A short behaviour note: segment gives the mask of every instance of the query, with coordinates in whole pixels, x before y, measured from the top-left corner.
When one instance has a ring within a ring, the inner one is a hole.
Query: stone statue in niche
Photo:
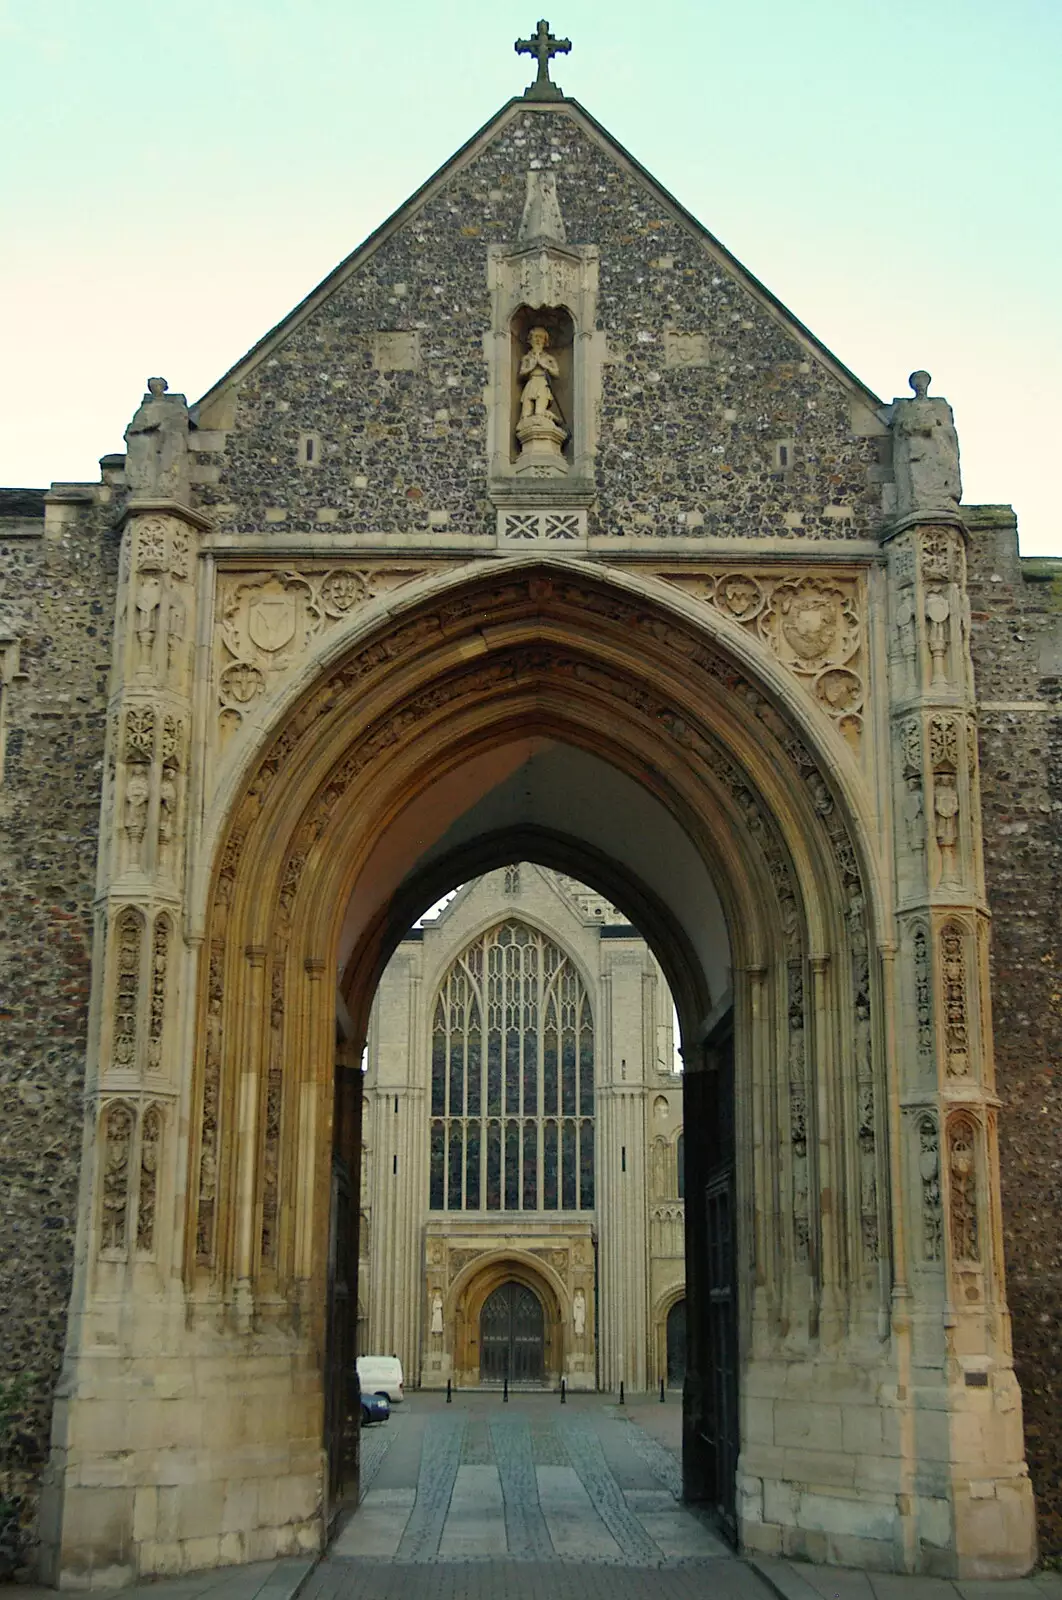
[[[136,615],[136,632],[139,648],[139,668],[147,672],[151,667],[155,640],[158,629],[162,587],[160,580],[152,575],[142,579],[137,587],[135,603]]]
[[[437,1290],[432,1299],[430,1332],[434,1336],[441,1336],[443,1332],[443,1297]]]
[[[901,517],[925,511],[957,511],[961,490],[958,441],[951,408],[944,398],[928,398],[931,375],[920,369],[910,375],[909,382],[915,398],[896,400],[892,408],[893,457],[896,495],[896,514]]]
[[[130,766],[124,799],[123,825],[138,859],[141,843],[145,833],[150,792],[150,782],[145,768],[138,764]]]
[[[132,495],[187,502],[189,493],[188,431],[189,424],[187,403],[184,394],[167,394],[168,384],[164,378],[153,377],[148,380],[148,390],[126,431],[126,481]]]
[[[956,786],[956,778],[954,772],[944,771],[935,775],[933,794],[936,837],[941,857],[941,883],[954,884],[957,880],[958,819],[960,804]]]
[[[516,435],[520,445],[520,452],[516,465],[517,472],[536,471],[542,476],[568,471],[562,449],[569,435],[552,386],[561,374],[558,359],[550,350],[550,334],[546,327],[539,324],[531,327],[528,334],[527,349],[520,362],[518,371],[521,384]]]
[[[582,1337],[585,1331],[586,1311],[586,1300],[584,1291],[579,1287],[575,1292],[573,1299],[573,1324],[574,1332],[577,1337]]]
[[[928,643],[932,664],[931,682],[935,686],[946,682],[948,678],[947,661],[949,634],[950,603],[946,590],[932,589],[926,593],[925,603]]]
[[[905,778],[906,790],[902,804],[908,849],[913,853],[921,853],[925,845],[924,825],[924,806],[922,786],[920,775],[916,773],[908,773]]]

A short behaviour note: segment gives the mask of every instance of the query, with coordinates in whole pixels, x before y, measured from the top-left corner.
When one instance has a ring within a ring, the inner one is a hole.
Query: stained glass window
[[[570,958],[552,941],[523,922],[510,917],[482,935],[453,962],[438,992],[433,1017],[431,1074],[430,1205],[435,1210],[592,1210],[594,1202],[594,1024],[586,987]]]

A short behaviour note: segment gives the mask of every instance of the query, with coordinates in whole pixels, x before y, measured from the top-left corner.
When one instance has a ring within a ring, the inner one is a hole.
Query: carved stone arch
[[[261,790],[261,777],[276,776],[289,753],[331,697],[334,672],[346,658],[367,648],[378,663],[399,659],[407,643],[410,649],[440,634],[462,611],[462,591],[482,587],[481,569],[462,564],[412,580],[396,595],[378,597],[357,612],[345,627],[326,636],[261,708],[253,729],[218,774],[190,906],[193,927],[202,927],[218,880],[227,878],[226,855],[239,848],[239,832],[251,821],[241,804]],[[787,743],[802,771],[826,774],[856,853],[873,922],[879,922],[884,904],[873,837],[872,811],[861,774],[851,755],[833,745],[800,696],[800,691],[766,649],[753,638],[659,576],[595,568],[593,584],[630,606],[633,620],[643,623],[646,600],[697,639],[703,639],[720,663],[733,662],[738,671],[738,692],[747,695],[764,723],[785,722]],[[515,590],[539,578],[590,582],[585,564],[552,554],[531,559],[523,555],[491,564],[499,586]],[[394,642],[374,650],[370,641],[384,629],[394,631]],[[435,615],[415,618],[434,609]]]
[[[478,1383],[479,1369],[478,1341],[480,1313],[489,1295],[504,1282],[511,1280],[530,1288],[543,1305],[545,1326],[545,1367],[547,1376],[559,1377],[565,1371],[566,1333],[571,1314],[571,1298],[564,1282],[548,1263],[527,1252],[502,1248],[479,1256],[468,1264],[449,1287],[444,1302],[444,1328],[452,1330],[452,1362],[459,1384]]]

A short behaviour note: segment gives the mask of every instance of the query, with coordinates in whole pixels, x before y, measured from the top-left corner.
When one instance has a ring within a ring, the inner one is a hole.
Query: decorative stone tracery
[[[116,961],[114,1016],[113,1064],[118,1069],[131,1072],[137,1068],[139,1051],[139,1027],[143,934],[144,926],[142,914],[130,906],[120,914],[115,929]]]
[[[694,596],[759,638],[799,681],[821,711],[828,716],[855,751],[860,749],[863,704],[867,690],[865,597],[861,581],[850,574],[793,573],[792,568],[757,567],[748,571],[710,570],[692,574],[663,569],[658,575]]]
[[[339,566],[316,563],[281,569],[222,571],[217,580],[215,648],[214,652],[219,728],[223,740],[240,726],[247,707],[285,677],[318,640],[345,622],[364,605],[422,576],[424,568],[409,564]]]
[[[978,1130],[973,1118],[964,1112],[952,1116],[947,1124],[950,1201],[950,1233],[953,1259],[958,1264],[978,1263],[981,1257],[980,1224],[978,1201]]]

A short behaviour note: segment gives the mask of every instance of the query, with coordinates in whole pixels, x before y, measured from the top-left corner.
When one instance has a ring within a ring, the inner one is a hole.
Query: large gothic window
[[[468,946],[452,964],[440,988],[433,1016],[430,1163],[430,1207],[435,1210],[591,1210],[594,1205],[594,1032],[589,996],[572,962],[554,942],[522,922],[511,919],[497,925]]]

